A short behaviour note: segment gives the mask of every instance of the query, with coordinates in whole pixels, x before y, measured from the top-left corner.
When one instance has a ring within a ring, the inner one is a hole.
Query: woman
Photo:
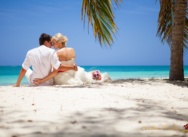
[[[112,81],[107,73],[101,74],[100,71],[96,70],[95,71],[87,72],[83,69],[85,68],[78,67],[77,71],[73,70],[69,70],[65,72],[62,71],[58,71],[57,75],[55,75],[54,79],[54,83],[55,85],[70,84],[82,84],[99,82]],[[68,38],[60,33],[58,33],[54,36],[53,36],[51,41],[54,47],[54,48],[58,49],[57,52],[58,57],[62,64],[67,65],[74,65],[75,63],[75,57],[76,57],[74,49],[66,47],[66,46],[68,39]],[[38,84],[45,81],[46,78],[42,79],[39,79],[35,80],[35,83]],[[49,77],[48,75],[47,77]]]

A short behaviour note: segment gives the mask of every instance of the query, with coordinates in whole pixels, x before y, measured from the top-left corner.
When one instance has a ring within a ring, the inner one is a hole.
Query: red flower
[[[92,78],[95,80],[101,80],[101,74],[99,70],[96,70],[92,72]]]
[[[184,126],[185,130],[188,130],[188,124],[187,124],[185,125]]]

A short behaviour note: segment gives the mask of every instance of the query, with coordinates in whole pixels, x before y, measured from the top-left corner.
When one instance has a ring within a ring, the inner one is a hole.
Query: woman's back
[[[71,65],[75,64],[75,58],[73,58],[67,61],[61,61],[62,64],[67,65]],[[75,70],[71,70],[69,71],[73,71]]]
[[[73,48],[68,48],[64,47],[64,48],[59,49],[57,52],[58,57],[61,63],[65,65],[71,65],[75,64],[75,52]],[[75,71],[73,70],[68,70],[70,71],[63,72],[59,71],[59,72],[54,78],[54,84],[59,85],[64,84],[62,83],[67,84],[70,82],[71,83],[76,80],[74,80]]]
[[[76,54],[75,56],[75,52],[73,48],[63,48],[57,51],[57,53],[58,57],[60,61],[68,61],[74,58],[75,58]]]

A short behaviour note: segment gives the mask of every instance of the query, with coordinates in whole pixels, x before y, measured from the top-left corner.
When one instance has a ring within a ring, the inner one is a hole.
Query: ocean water
[[[170,67],[168,66],[80,66],[83,67],[86,71],[99,70],[102,72],[107,72],[113,80],[122,79],[142,78],[168,78],[169,74],[169,71]],[[14,85],[18,77],[21,67],[22,66],[0,66],[0,85]],[[184,66],[184,73],[185,77],[188,77],[188,66]],[[21,84],[26,85],[28,85],[28,83],[25,77],[24,77]]]

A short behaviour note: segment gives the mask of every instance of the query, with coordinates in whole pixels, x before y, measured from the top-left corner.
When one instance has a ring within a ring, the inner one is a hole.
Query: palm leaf
[[[171,45],[172,39],[171,40],[172,24],[172,5],[171,0],[160,0],[160,8],[158,20],[158,29],[157,34],[161,39],[162,42],[167,41],[168,44]]]
[[[82,5],[82,10],[81,12],[82,20],[84,20],[84,25],[87,17],[88,22],[92,27],[95,38],[99,38],[98,39],[101,45],[106,44],[110,45],[113,43],[113,39],[112,35],[114,35],[117,30],[117,27],[114,21],[114,15],[112,9],[112,1],[110,0],[83,0]],[[115,4],[118,5],[123,0],[114,0]]]
[[[174,0],[160,0],[160,9],[158,19],[158,25],[157,36],[160,37],[160,38],[162,42],[167,42],[170,46],[172,42],[172,34],[173,18],[174,4],[175,4]],[[188,13],[187,11],[186,17],[186,21],[184,31],[184,35],[183,46],[186,48],[188,48],[187,42],[188,38],[188,20],[187,15],[188,17]]]
[[[183,40],[184,45],[186,48],[187,50],[188,48],[188,40],[187,42],[188,38],[188,13],[187,11],[186,16],[185,28],[184,33],[184,42]],[[187,10],[188,12],[188,7]]]

